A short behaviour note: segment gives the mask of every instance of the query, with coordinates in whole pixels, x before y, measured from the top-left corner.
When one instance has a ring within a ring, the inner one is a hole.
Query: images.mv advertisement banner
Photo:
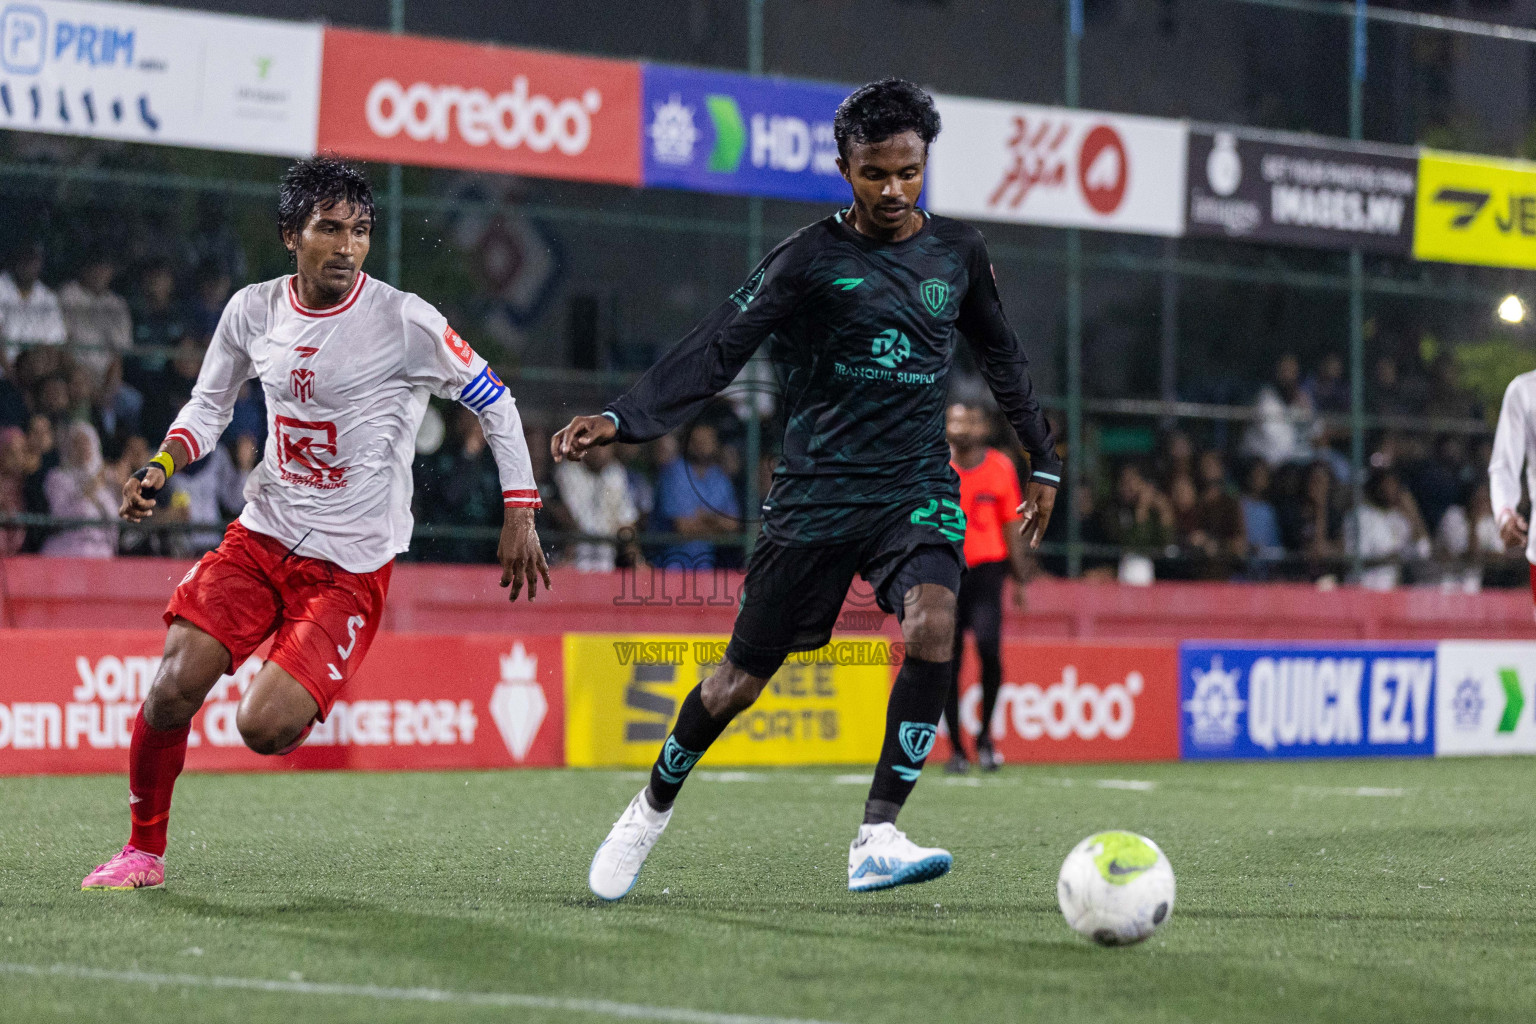
[[[285,757],[263,757],[246,749],[235,722],[240,698],[263,663],[258,655],[219,680],[193,721],[186,766],[193,771],[247,771],[341,768],[389,770],[498,768],[523,765],[556,766],[563,763],[564,707],[559,635],[435,635],[379,633],[362,667],[343,690],[326,721],[317,725],[302,747]],[[164,630],[0,630],[0,662],[8,666],[0,693],[0,774],[124,773],[135,716],[158,670],[165,638]]]
[[[944,127],[932,148],[927,176],[928,202],[934,212],[958,217],[1171,236],[1183,234],[1188,128],[1182,121],[938,95],[934,96]]]
[[[34,0],[0,6],[0,128],[264,154],[305,155],[314,152],[320,76],[322,26],[132,4]]]
[[[1180,728],[1182,757],[1190,759],[1257,759],[1302,757],[1431,756],[1435,751],[1435,703],[1436,647],[1430,644],[1378,645],[1287,645],[1224,643],[1186,643],[1180,645]]]
[[[1352,248],[1406,256],[1412,250],[1417,162],[1412,156],[1385,154],[1338,145],[1283,142],[1270,136],[1232,131],[1191,130],[1189,134],[1187,235],[1322,248]]]
[[[852,192],[836,167],[838,152],[833,132],[833,114],[851,88],[782,78],[755,78],[744,75],[647,64],[643,72],[642,141],[645,185],[697,191],[827,203],[847,203]]]

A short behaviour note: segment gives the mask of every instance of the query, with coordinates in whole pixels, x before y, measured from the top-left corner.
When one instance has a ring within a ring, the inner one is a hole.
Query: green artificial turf
[[[612,1001],[637,1006],[843,1022],[1036,1021],[1467,1021],[1536,1019],[1535,828],[1530,759],[1504,760],[1010,767],[995,776],[952,779],[930,769],[901,820],[916,842],[950,847],[956,869],[936,882],[869,895],[846,892],[846,846],[857,824],[865,787],[844,772],[801,770],[697,773],[633,894],[612,906],[589,897],[584,880],[591,854],[644,776],[637,773],[566,771],[400,774],[184,775],[177,792],[165,890],[82,894],[78,880],[126,838],[123,777],[0,779],[0,1019],[7,1021],[594,1021],[622,1019],[617,1009],[471,1004],[468,992]],[[1083,836],[1110,827],[1143,832],[1162,844],[1178,874],[1178,901],[1170,922],[1141,947],[1101,950],[1070,932],[1058,913],[1053,886],[1061,858]],[[368,990],[257,991],[79,976],[80,969],[439,990],[437,999],[386,999]],[[9,965],[66,966],[70,974],[30,976]]]

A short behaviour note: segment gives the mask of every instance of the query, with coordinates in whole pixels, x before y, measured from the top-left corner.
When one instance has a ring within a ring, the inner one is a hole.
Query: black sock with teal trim
[[[702,701],[702,686],[696,686],[685,698],[677,719],[653,767],[647,793],[648,801],[655,810],[664,811],[672,805],[687,776],[702,755],[729,725],[730,719],[718,720],[711,716]]]
[[[952,685],[951,661],[927,661],[910,657],[905,659],[893,686],[888,706],[886,728],[882,750],[866,804],[864,824],[894,822],[899,811],[915,785],[936,737],[938,723]]]

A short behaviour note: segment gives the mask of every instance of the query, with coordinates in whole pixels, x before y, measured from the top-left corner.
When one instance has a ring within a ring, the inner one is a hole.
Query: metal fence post
[[[1364,493],[1365,436],[1364,415],[1364,274],[1362,251],[1356,246],[1349,253],[1349,282],[1350,454],[1353,503],[1356,510],[1361,507]],[[1351,60],[1349,124],[1351,140],[1363,139],[1363,90],[1366,77],[1366,0],[1356,0],[1351,37]],[[1358,577],[1363,567],[1363,559],[1358,542],[1353,563],[1354,574]]]
[[[1067,572],[1070,577],[1080,577],[1082,569],[1082,524],[1078,513],[1084,484],[1083,461],[1086,455],[1083,424],[1082,331],[1082,258],[1080,229],[1066,228],[1066,247],[1067,443],[1068,448],[1066,489],[1067,493]],[[1083,31],[1083,0],[1068,0],[1064,40],[1066,107],[1075,108],[1079,103],[1079,44]]]

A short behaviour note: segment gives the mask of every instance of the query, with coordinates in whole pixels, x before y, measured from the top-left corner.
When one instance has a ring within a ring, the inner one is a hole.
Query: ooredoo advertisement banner
[[[1051,644],[1005,642],[1002,646],[1002,682],[990,725],[994,749],[1008,762],[1154,761],[1178,759],[1178,654],[1173,645],[1142,646]],[[967,750],[974,753],[974,741],[981,728],[981,690],[975,654],[968,652],[962,663],[960,711]],[[929,762],[948,755],[950,747],[942,744]]]
[[[1436,755],[1536,754],[1536,643],[1507,642],[1447,641],[1438,646],[1437,673],[1441,681],[1437,704],[1436,729]]]
[[[320,26],[130,4],[37,0],[0,7],[0,128],[258,153],[301,155],[314,151],[323,31]]]
[[[1370,251],[1407,255],[1412,249],[1417,161],[1413,158],[1335,146],[1291,144],[1240,132],[1195,130],[1189,134],[1189,198],[1187,234],[1199,237],[1219,237],[1320,248],[1362,248]]]
[[[240,698],[263,663],[255,656],[216,684],[192,724],[187,762],[188,770],[239,771],[333,768],[366,769],[489,768],[563,763],[564,706],[559,636],[378,634],[361,669],[302,747],[286,757],[262,757],[246,749],[235,722]],[[135,715],[159,668],[164,631],[0,631],[0,662],[8,666],[0,693],[0,774],[124,772]]]
[[[369,160],[633,185],[642,183],[639,140],[641,67],[638,63],[346,29],[325,28],[317,146],[348,156]]]
[[[883,639],[836,640],[818,652],[792,656],[772,678],[756,704],[737,716],[701,762],[708,766],[873,764],[880,754],[891,675],[889,644]],[[725,654],[727,635],[635,634],[567,634],[565,643],[567,764],[588,767],[647,767],[654,761],[688,692],[712,673]]]
[[[944,128],[932,148],[927,178],[928,202],[935,212],[961,217],[1172,236],[1183,234],[1187,126],[1180,121],[935,95]]]
[[[1435,752],[1435,704],[1436,650],[1434,645],[1289,645],[1185,643],[1180,648],[1180,726],[1182,757],[1196,759],[1231,758],[1257,759],[1311,757],[1428,756]]]
[[[645,184],[719,193],[834,203],[846,202],[852,193],[836,167],[838,152],[833,132],[833,115],[850,88],[788,79],[765,78],[660,65],[644,66],[643,135]]]

